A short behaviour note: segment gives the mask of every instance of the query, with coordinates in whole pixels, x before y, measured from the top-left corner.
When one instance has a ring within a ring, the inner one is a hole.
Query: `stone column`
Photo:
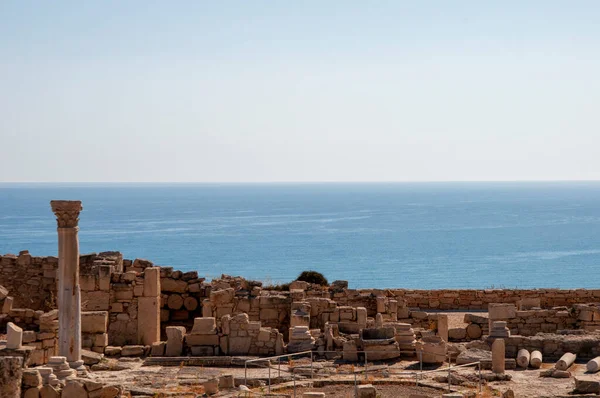
[[[59,355],[66,357],[71,366],[75,368],[83,365],[81,354],[81,304],[79,280],[79,252],[78,229],[79,214],[82,209],[81,201],[51,201],[51,207],[57,218],[59,268],[58,269],[58,293],[59,327],[58,335],[59,349]]]

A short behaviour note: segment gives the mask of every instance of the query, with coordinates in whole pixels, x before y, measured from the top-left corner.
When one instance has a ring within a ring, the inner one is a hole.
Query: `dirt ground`
[[[377,396],[381,398],[390,398],[407,397],[413,394],[420,394],[424,397],[438,397],[441,395],[441,391],[432,388],[400,385],[376,385]],[[352,385],[331,385],[319,388],[313,387],[304,387],[296,389],[296,397],[302,397],[303,392],[324,392],[326,397],[337,398],[355,398],[355,387]],[[276,392],[278,393],[290,395],[292,398],[294,393],[293,389],[284,389]]]
[[[90,377],[98,381],[122,385],[136,396],[177,397],[196,397],[202,390],[202,384],[207,380],[226,374],[232,375],[237,384],[247,383],[254,393],[260,395],[268,392],[269,369],[249,369],[245,371],[243,367],[224,368],[191,366],[142,366],[142,360],[112,361],[112,367],[121,371],[107,370],[91,372]],[[403,360],[390,363],[369,363],[367,377],[358,372],[357,383],[374,383],[380,397],[406,397],[417,392],[432,397],[439,397],[448,388],[447,381],[440,381],[440,377],[447,377],[447,364],[436,367],[427,367],[426,370],[438,369],[438,372],[422,375],[420,382],[422,386],[418,388],[413,384],[415,371],[419,364],[413,360]],[[508,370],[506,373],[513,378],[509,381],[483,383],[481,397],[500,396],[510,388],[518,398],[566,397],[571,395],[574,387],[574,377],[586,376],[600,381],[600,374],[592,375],[585,374],[585,363],[577,363],[569,369],[573,376],[567,379],[539,378],[540,371],[553,367],[553,363],[545,363],[541,370]],[[314,379],[310,379],[310,372],[304,363],[292,364],[303,371],[296,379],[296,396],[301,398],[303,392],[312,391],[324,391],[327,397],[352,397],[354,389],[354,371],[361,372],[365,369],[360,366],[336,363],[331,361],[319,361],[313,363],[314,371]],[[293,397],[293,384],[287,364],[281,364],[281,374],[277,364],[270,371],[272,392],[281,397],[288,396]],[[478,371],[473,368],[460,368],[453,371],[465,381],[460,385],[451,385],[452,389],[464,392],[478,392]],[[216,397],[236,397],[240,394],[237,390],[221,391]],[[484,370],[483,375],[491,372]]]

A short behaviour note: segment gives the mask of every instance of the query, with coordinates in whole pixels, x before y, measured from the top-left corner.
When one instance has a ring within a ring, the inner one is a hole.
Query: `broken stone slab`
[[[35,369],[27,369],[23,371],[22,380],[22,382],[23,386],[28,387],[37,387],[41,385],[42,383],[42,378],[39,371]]]
[[[4,300],[0,314],[7,314],[12,310],[13,302],[14,301],[13,297],[6,297]]]
[[[90,366],[98,363],[103,359],[104,355],[102,354],[87,350],[82,350],[82,359],[85,365],[86,365]]]
[[[491,351],[475,348],[471,348],[473,349],[468,349],[462,352],[457,356],[456,361],[456,365],[461,365],[481,361],[485,360],[492,361],[492,355]]]
[[[8,288],[7,290],[4,286],[0,285],[0,300],[1,300],[5,299],[8,295]]]
[[[7,338],[6,349],[20,349],[22,345],[22,341],[23,329],[11,322],[8,322],[7,327]]]
[[[592,378],[586,377],[575,377],[575,387],[574,392],[581,394],[600,394],[600,381]]]
[[[540,372],[540,377],[565,378],[569,378],[571,377],[571,373],[567,371],[554,369],[547,369],[549,370],[544,370]]]
[[[173,356],[181,356],[183,349],[183,344],[184,338],[186,331],[185,327],[181,326],[170,326],[166,327],[167,341],[165,353],[166,357]]]
[[[151,356],[156,357],[161,357],[165,355],[166,342],[157,342],[152,344],[151,351]]]

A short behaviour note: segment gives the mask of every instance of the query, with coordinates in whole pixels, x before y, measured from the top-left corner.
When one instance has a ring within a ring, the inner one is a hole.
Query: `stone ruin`
[[[0,344],[0,360],[2,364],[0,396],[17,396],[31,390],[32,397],[51,390],[57,394],[74,391],[81,396],[119,397],[123,392],[119,386],[95,385],[86,378],[103,358],[133,357],[170,359],[181,357],[263,357],[311,351],[315,358],[337,359],[350,362],[416,359],[425,364],[441,364],[453,356],[459,364],[471,360],[469,343],[490,353],[479,357],[483,367],[499,374],[517,366],[539,368],[543,359],[558,361],[550,377],[564,377],[575,358],[587,360],[591,373],[600,370],[600,307],[592,301],[600,296],[600,291],[518,290],[458,290],[420,291],[402,289],[348,289],[346,282],[336,281],[330,286],[320,286],[298,281],[291,283],[289,291],[269,291],[259,282],[224,275],[208,282],[195,271],[184,272],[157,266],[145,259],[126,260],[119,252],[79,255],[77,222],[81,206],[80,202],[52,201],[58,224],[59,257],[34,257],[26,251],[13,255],[0,256],[0,330],[6,330],[6,341]],[[488,308],[488,314],[466,314],[464,328],[448,328],[447,315],[431,312],[440,309],[477,309]],[[450,352],[449,343],[466,343],[467,350],[458,354]]]

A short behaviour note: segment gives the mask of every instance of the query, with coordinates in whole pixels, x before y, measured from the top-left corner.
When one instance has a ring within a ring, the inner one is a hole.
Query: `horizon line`
[[[406,184],[415,183],[419,184],[434,183],[555,183],[600,182],[600,179],[562,179],[550,180],[552,179],[510,180],[505,180],[376,180],[372,181],[364,180],[349,181],[341,180],[311,181],[287,181],[283,180],[265,181],[0,181],[0,185],[19,185],[34,184],[38,185],[51,184],[64,184],[75,185],[98,184],[104,184],[123,185],[132,184],[136,185],[145,184],[149,185],[154,184],[196,185],[226,185],[243,184],[247,185],[284,184]]]

